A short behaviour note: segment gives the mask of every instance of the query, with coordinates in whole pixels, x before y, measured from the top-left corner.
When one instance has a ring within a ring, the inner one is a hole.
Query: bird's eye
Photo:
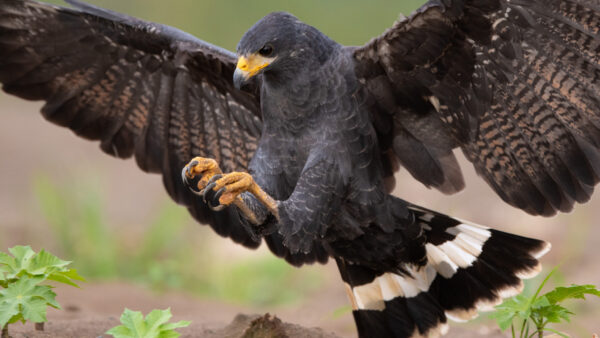
[[[259,54],[262,56],[266,57],[271,55],[273,51],[273,47],[272,46],[267,44],[268,45],[263,46],[259,51]]]

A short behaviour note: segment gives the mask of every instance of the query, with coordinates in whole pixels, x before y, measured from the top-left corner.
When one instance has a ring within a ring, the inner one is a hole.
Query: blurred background
[[[288,321],[310,326],[319,326],[344,336],[353,336],[354,328],[344,290],[334,264],[293,268],[274,258],[264,248],[254,251],[248,250],[216,235],[208,228],[194,223],[186,211],[169,200],[159,176],[143,174],[132,161],[115,160],[100,152],[97,144],[77,138],[70,131],[48,124],[38,113],[41,104],[22,101],[0,92],[0,250],[19,244],[30,244],[37,250],[45,248],[64,259],[71,260],[88,281],[75,297],[85,297],[86,288],[104,296],[89,299],[88,310],[118,316],[124,306],[135,307],[136,298],[158,297],[176,313],[183,312],[204,318],[185,318],[214,324],[227,323],[239,312],[252,313],[271,312]],[[423,1],[353,0],[256,1],[142,0],[89,0],[95,5],[177,27],[214,44],[233,50],[242,34],[255,22],[270,11],[289,11],[341,43],[349,45],[363,44],[392,25],[401,13],[408,14]],[[554,248],[543,260],[545,273],[555,266],[560,266],[553,283],[600,284],[600,262],[597,257],[600,243],[600,193],[585,205],[578,205],[573,212],[550,218],[532,217],[503,203],[477,176],[461,154],[467,189],[454,196],[445,196],[421,186],[404,171],[398,173],[396,195],[426,207],[464,219],[552,242]],[[599,331],[600,301],[593,299],[574,304],[578,317],[564,329],[574,336],[585,337]],[[468,325],[473,328],[494,327],[485,315]],[[101,305],[104,297],[120,300],[117,304]]]

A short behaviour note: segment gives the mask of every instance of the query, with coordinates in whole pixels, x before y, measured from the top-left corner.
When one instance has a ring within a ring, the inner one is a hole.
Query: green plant
[[[68,268],[70,261],[64,261],[42,249],[39,253],[35,253],[29,246],[16,246],[8,250],[12,255],[0,252],[0,302],[0,326],[3,330],[2,336],[8,336],[8,325],[20,321],[30,321],[36,323],[42,323],[46,321],[46,310],[48,305],[57,308],[61,308],[55,299],[56,295],[52,290],[52,286],[39,284],[45,281],[50,280],[76,286],[74,280],[84,281],[82,277],[78,275],[76,270]]]
[[[79,180],[76,174],[70,175],[70,184],[57,184],[44,175],[38,175],[34,181],[34,192],[41,212],[57,240],[57,246],[61,253],[69,257],[77,257],[75,265],[88,279],[123,279],[149,285],[156,290],[181,289],[202,296],[238,303],[260,306],[290,304],[301,300],[304,295],[317,289],[324,279],[317,265],[298,269],[269,254],[253,254],[233,260],[228,256],[222,256],[214,253],[223,249],[222,243],[228,240],[217,237],[211,229],[193,223],[187,211],[169,200],[160,205],[147,222],[149,226],[135,227],[120,224],[110,225],[105,216],[104,199],[99,188],[101,184],[90,181],[86,172],[86,180]],[[269,288],[269,293],[258,293],[254,290]]]
[[[537,335],[542,338],[544,332],[552,332],[563,337],[568,337],[567,335],[554,329],[547,327],[548,324],[553,323],[569,322],[571,317],[574,313],[560,304],[567,299],[585,299],[585,295],[594,295],[600,297],[600,291],[593,285],[572,285],[568,287],[558,287],[540,296],[541,290],[556,271],[554,268],[546,277],[533,295],[529,297],[521,294],[505,301],[496,307],[496,311],[490,316],[497,321],[499,326],[503,331],[510,327],[512,332],[512,337],[528,338]],[[535,327],[534,331],[530,333],[530,327],[531,323]],[[520,323],[520,327],[516,327],[514,323],[515,320]],[[515,334],[518,329],[519,335]]]
[[[122,325],[117,326],[105,332],[117,338],[175,338],[181,335],[174,330],[177,328],[187,327],[192,322],[188,321],[180,321],[176,323],[167,323],[172,316],[170,309],[162,310],[153,310],[144,318],[141,312],[125,309],[120,319]]]

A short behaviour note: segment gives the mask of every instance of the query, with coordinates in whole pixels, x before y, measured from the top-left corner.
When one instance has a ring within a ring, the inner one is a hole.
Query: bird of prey
[[[0,5],[0,79],[6,92],[30,100],[46,100],[41,112],[46,119],[90,140],[99,140],[102,151],[120,158],[134,157],[143,171],[161,174],[169,195],[219,234],[253,249],[264,240],[273,253],[296,266],[335,259],[352,304],[359,337],[439,336],[447,330],[447,319],[467,320],[522,288],[521,278],[533,277],[540,269],[538,259],[550,248],[548,243],[498,231],[431,211],[391,195],[395,171],[402,166],[424,185],[450,195],[464,188],[463,178],[453,151],[460,148],[479,174],[504,201],[531,214],[547,216],[571,210],[575,202],[587,202],[600,176],[600,0],[432,0],[362,47],[342,46],[292,15],[279,12],[268,14],[243,35],[234,54],[173,28],[140,20],[72,0],[70,9],[27,0],[1,0]]]

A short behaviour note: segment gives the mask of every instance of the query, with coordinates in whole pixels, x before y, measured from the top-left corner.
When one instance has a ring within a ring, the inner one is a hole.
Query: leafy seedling
[[[568,287],[558,287],[551,291],[540,296],[540,292],[551,276],[557,269],[553,269],[543,281],[533,296],[529,297],[521,294],[505,301],[496,307],[496,311],[491,315],[497,322],[502,331],[511,326],[512,337],[527,338],[534,337],[537,333],[538,337],[543,337],[543,332],[551,332],[566,338],[569,336],[547,326],[549,323],[555,323],[570,322],[571,317],[574,313],[559,303],[569,299],[585,299],[585,295],[594,295],[600,297],[600,291],[593,285],[572,285]],[[516,332],[515,320],[521,323],[518,336]],[[535,330],[530,334],[530,324],[534,324]]]
[[[8,325],[20,321],[24,323],[28,321],[35,323],[41,323],[46,322],[46,312],[48,305],[59,309],[60,306],[55,299],[56,295],[52,290],[52,286],[39,284],[50,280],[76,286],[74,280],[81,281],[85,280],[74,270],[67,267],[71,262],[62,260],[44,250],[36,253],[28,246],[16,246],[8,250],[12,255],[0,252],[0,326],[3,338],[8,336]]]
[[[51,306],[55,308],[61,308],[55,299],[56,295],[52,290],[50,286],[44,285],[38,285],[42,280],[42,278],[32,278],[24,276],[4,289],[0,290],[0,325],[4,326],[19,321],[29,321],[37,323],[46,321],[46,310],[47,306]]]
[[[13,256],[0,252],[0,287],[7,288],[9,284],[14,282],[24,276],[35,277],[41,277],[40,283],[46,280],[51,280],[78,287],[74,280],[85,281],[82,277],[78,275],[77,270],[66,267],[72,262],[62,260],[48,252],[42,249],[39,253],[35,253],[30,246],[16,246],[8,250]]]
[[[168,323],[172,315],[169,308],[165,310],[153,310],[144,318],[141,312],[125,309],[120,319],[122,324],[111,329],[105,333],[118,338],[176,338],[181,335],[174,330],[177,328],[187,327],[192,322],[188,321],[180,321],[176,323]]]

